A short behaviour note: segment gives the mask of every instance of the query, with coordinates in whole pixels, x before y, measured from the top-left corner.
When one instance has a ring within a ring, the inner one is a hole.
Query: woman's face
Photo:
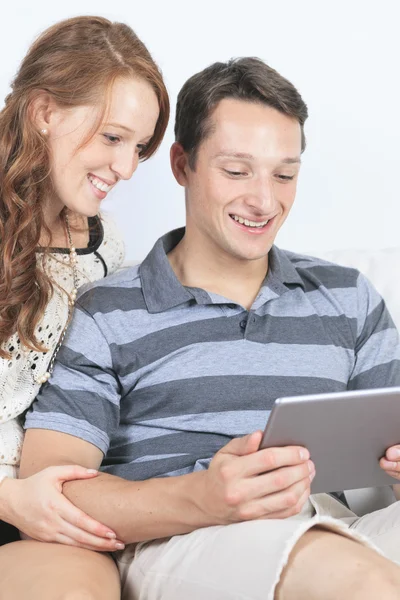
[[[101,108],[94,106],[81,106],[70,109],[55,108],[50,111],[46,127],[51,156],[51,175],[56,197],[48,200],[45,210],[49,212],[48,217],[56,217],[64,206],[72,211],[85,216],[95,216],[99,211],[101,202],[121,179],[127,180],[132,176],[138,165],[139,155],[153,135],[159,114],[159,107],[156,95],[150,84],[141,79],[117,79],[112,89],[109,109],[106,114],[105,120],[90,141],[81,147],[82,142],[88,139],[95,126]]]

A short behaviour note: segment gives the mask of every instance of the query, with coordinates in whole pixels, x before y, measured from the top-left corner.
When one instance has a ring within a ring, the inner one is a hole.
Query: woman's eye
[[[147,150],[148,146],[147,144],[137,144],[137,148],[139,152],[139,155],[143,155],[146,150]]]
[[[110,134],[103,134],[103,135],[107,141],[111,144],[115,144],[119,142],[120,141],[120,137]]]

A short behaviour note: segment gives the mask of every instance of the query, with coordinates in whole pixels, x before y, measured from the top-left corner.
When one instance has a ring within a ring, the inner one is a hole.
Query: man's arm
[[[393,387],[400,386],[400,345],[398,332],[382,298],[364,276],[360,275],[358,279],[358,303],[357,338],[355,350],[356,358],[353,372],[349,382],[348,389],[367,389],[383,387]],[[380,462],[381,467],[391,476],[400,479],[400,446],[396,446],[387,450],[386,455]],[[400,500],[400,484],[392,486],[396,499]]]
[[[186,533],[202,527],[261,518],[284,518],[298,513],[308,497],[314,468],[305,449],[296,447],[258,450],[262,432],[257,432],[248,436],[233,440],[215,455],[208,470],[180,476],[131,482],[109,474],[100,474],[95,480],[75,481],[64,484],[63,492],[77,506],[91,516],[100,520],[115,531],[119,539],[127,543],[142,541]],[[91,444],[71,435],[47,430],[32,429],[27,432],[23,448],[20,477],[26,477],[48,466],[64,464],[78,464],[90,468],[99,468],[102,458],[102,452]]]

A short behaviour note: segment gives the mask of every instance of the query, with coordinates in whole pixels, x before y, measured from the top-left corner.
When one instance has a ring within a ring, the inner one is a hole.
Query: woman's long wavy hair
[[[50,155],[46,140],[35,124],[32,114],[33,103],[38,94],[45,92],[61,107],[69,108],[81,105],[94,104],[102,107],[97,125],[99,127],[106,112],[113,84],[118,77],[136,77],[146,80],[153,87],[158,99],[160,111],[154,134],[141,158],[145,160],[155,152],[162,141],[169,118],[169,99],[160,71],[143,43],[127,25],[110,21],[100,17],[83,16],[65,20],[49,28],[34,42],[23,61],[11,87],[12,91],[6,98],[4,107],[0,114],[0,358],[10,357],[6,342],[16,331],[23,346],[28,349],[46,351],[35,336],[35,329],[42,317],[53,290],[51,279],[37,263],[36,252],[42,232],[50,233],[45,224],[42,206],[42,200],[52,192]]]

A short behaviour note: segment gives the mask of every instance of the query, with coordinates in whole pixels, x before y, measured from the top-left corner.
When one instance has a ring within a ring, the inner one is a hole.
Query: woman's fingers
[[[54,541],[57,543],[65,545],[72,546],[89,550],[97,552],[98,550],[96,547],[88,545],[83,545],[78,542],[72,538],[60,533],[60,535],[59,533]]]
[[[62,483],[66,481],[81,479],[87,479],[96,477],[98,475],[98,471],[95,469],[90,469],[83,467],[79,465],[63,465],[57,466],[49,467],[43,471],[43,473],[46,471],[58,481]]]
[[[73,545],[77,545],[99,551],[105,551],[110,552],[124,549],[125,545],[122,541],[115,539],[107,539],[93,535],[79,528],[64,520],[61,519],[59,535],[74,541]]]

